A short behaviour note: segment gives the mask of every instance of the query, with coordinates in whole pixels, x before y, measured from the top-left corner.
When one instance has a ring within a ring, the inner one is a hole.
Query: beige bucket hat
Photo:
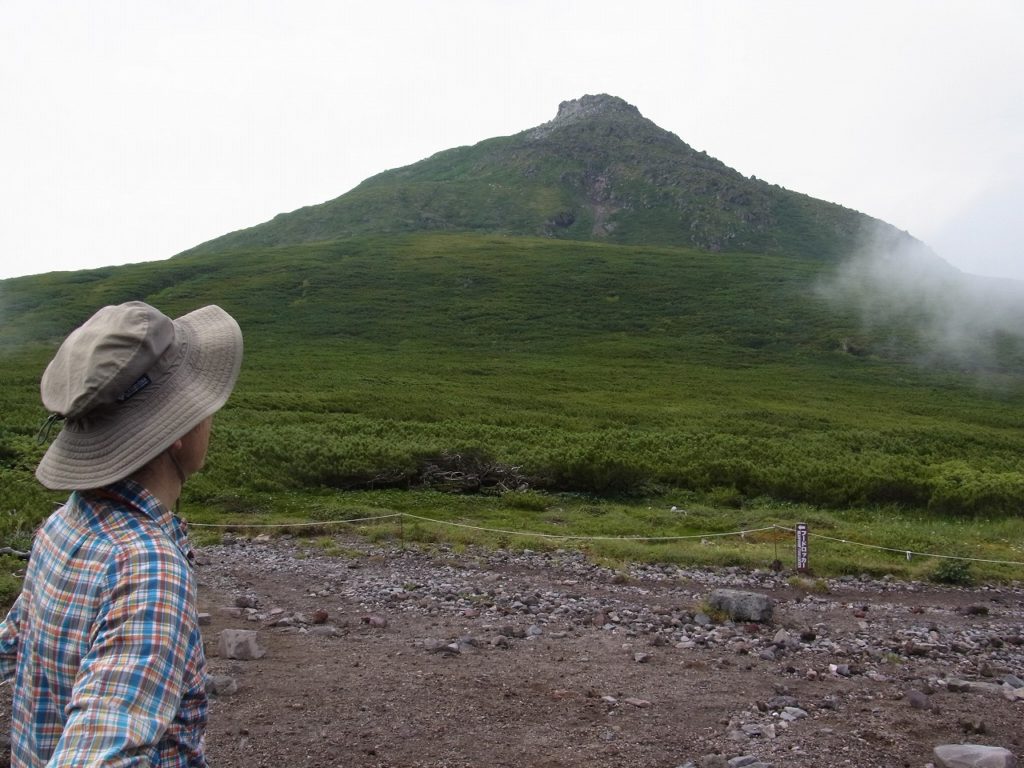
[[[146,303],[136,301],[102,308],[66,338],[42,376],[40,387],[43,404],[51,413],[51,420],[64,420],[63,427],[39,463],[35,475],[44,486],[53,489],[86,489],[100,487],[125,478],[167,449],[179,438],[222,407],[232,391],[241,366],[243,345],[240,327],[226,311],[212,304],[173,320]]]

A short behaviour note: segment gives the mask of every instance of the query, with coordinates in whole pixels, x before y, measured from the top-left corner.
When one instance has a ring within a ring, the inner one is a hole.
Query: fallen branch
[[[14,549],[10,547],[0,547],[0,555],[10,555],[25,560],[29,560],[30,553]]]

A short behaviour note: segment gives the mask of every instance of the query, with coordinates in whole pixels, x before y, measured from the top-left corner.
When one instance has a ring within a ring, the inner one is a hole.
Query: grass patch
[[[253,535],[265,531],[260,525],[276,526],[270,530],[306,537],[320,549],[331,549],[335,536],[356,535],[372,542],[405,545],[446,546],[455,551],[470,546],[540,551],[579,549],[594,561],[625,573],[629,563],[670,563],[685,567],[739,567],[768,570],[778,561],[800,589],[820,593],[824,577],[863,574],[949,583],[963,569],[975,582],[1024,580],[1024,566],[951,560],[928,555],[949,555],[980,559],[1024,562],[1024,519],[952,519],[936,514],[913,514],[893,509],[824,510],[816,507],[762,501],[739,509],[714,507],[691,498],[685,508],[678,505],[679,494],[642,499],[604,500],[572,494],[532,493],[545,502],[525,510],[517,496],[456,496],[431,490],[407,491],[394,490],[333,492],[337,499],[333,505],[325,500],[326,491],[314,495],[288,494],[274,498],[259,514],[222,516],[206,511],[206,520],[220,519],[229,529]],[[810,578],[795,573],[795,524],[808,523]],[[329,507],[377,520],[348,522],[343,514],[331,519],[323,511]],[[303,512],[304,505],[318,512],[315,527]]]

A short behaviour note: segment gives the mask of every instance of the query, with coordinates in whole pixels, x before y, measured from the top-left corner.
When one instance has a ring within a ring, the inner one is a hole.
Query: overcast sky
[[[621,96],[657,124],[747,175],[863,211],[907,230],[964,272],[1024,279],[1024,4],[1021,0],[747,1],[462,0],[116,1],[0,0],[0,277],[167,258],[200,242],[342,194],[370,175],[417,161],[441,150],[523,130],[554,118],[559,102],[598,92]]]

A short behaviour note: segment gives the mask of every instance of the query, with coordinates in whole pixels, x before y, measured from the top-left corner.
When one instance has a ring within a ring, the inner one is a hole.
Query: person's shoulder
[[[82,545],[91,551],[94,558],[107,560],[116,571],[123,572],[181,574],[187,567],[179,548],[160,524],[145,508],[132,504],[116,503],[105,499],[103,503],[87,505],[88,526],[94,535]]]
[[[134,530],[111,542],[112,548],[107,556],[107,587],[114,590],[137,589],[149,594],[155,599],[166,600],[172,593],[174,602],[186,600],[190,590],[191,575],[189,566],[179,549],[161,533],[145,533]]]

